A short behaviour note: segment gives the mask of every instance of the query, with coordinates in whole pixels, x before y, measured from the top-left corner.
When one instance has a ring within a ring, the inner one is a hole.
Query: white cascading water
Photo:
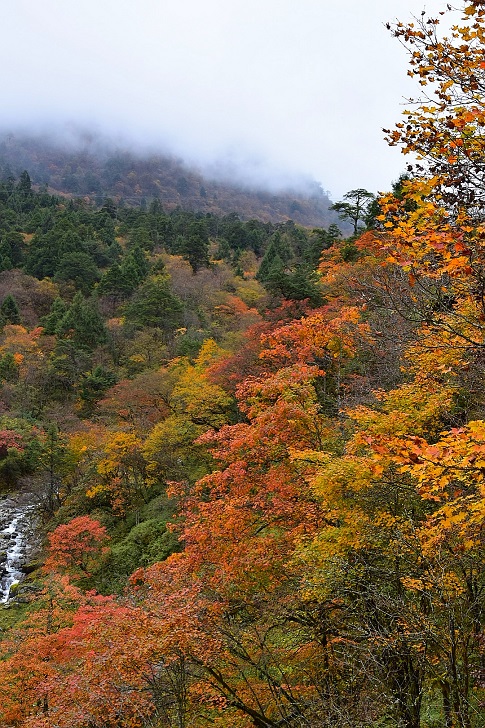
[[[2,501],[0,505],[0,603],[8,602],[11,587],[22,579],[24,575],[22,568],[25,564],[31,547],[29,540],[32,530],[35,506],[31,505],[19,505],[9,501]]]

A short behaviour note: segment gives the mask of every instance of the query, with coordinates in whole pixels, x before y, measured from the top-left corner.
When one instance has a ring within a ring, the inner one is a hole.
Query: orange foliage
[[[97,521],[92,519],[88,516],[80,516],[73,519],[68,523],[60,525],[48,535],[49,547],[49,557],[45,564],[45,568],[50,571],[66,571],[70,573],[89,575],[89,566],[103,553],[103,545],[108,538],[106,528]]]

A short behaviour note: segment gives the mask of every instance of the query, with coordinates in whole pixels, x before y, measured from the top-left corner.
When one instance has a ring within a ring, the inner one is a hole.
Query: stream
[[[36,512],[36,506],[32,501],[28,494],[17,493],[0,500],[0,604],[8,602],[11,586],[20,582],[25,575],[25,567],[34,551]]]

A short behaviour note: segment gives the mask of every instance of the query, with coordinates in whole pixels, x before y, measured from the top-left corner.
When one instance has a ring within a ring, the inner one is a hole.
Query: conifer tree
[[[78,346],[91,350],[106,341],[106,332],[104,324],[94,299],[85,299],[79,290],[75,296],[70,306],[56,327],[55,333],[61,337],[70,339]]]
[[[338,212],[340,219],[351,223],[353,227],[353,234],[356,235],[366,227],[369,213],[369,209],[375,199],[375,195],[365,189],[359,188],[350,191],[343,196],[344,200],[331,205],[329,209]]]
[[[49,314],[43,317],[40,322],[45,334],[49,335],[53,335],[56,333],[56,329],[66,312],[68,307],[61,297],[56,297],[53,302]]]
[[[162,329],[167,336],[176,328],[182,324],[183,305],[179,298],[172,293],[168,276],[162,275],[151,276],[143,283],[126,309],[125,313],[126,319],[138,328],[146,326]]]
[[[15,325],[20,324],[21,320],[19,309],[16,301],[14,297],[9,293],[4,299],[0,307],[0,318],[2,325],[9,324],[13,324]]]
[[[124,283],[123,283],[126,293],[130,293],[134,291],[137,286],[146,278],[150,267],[146,255],[142,249],[137,245],[132,248],[119,264],[120,270]]]
[[[20,175],[16,190],[21,193],[25,195],[31,194],[32,190],[31,180],[30,176],[25,169]]]
[[[200,268],[209,266],[209,238],[206,223],[202,220],[197,220],[190,223],[187,234],[184,238],[182,244],[182,253],[184,257],[190,264],[195,274]]]
[[[257,279],[264,283],[268,280],[268,277],[276,275],[283,271],[291,259],[292,255],[288,245],[283,239],[280,233],[276,232],[273,236],[263,258],[257,275]]]

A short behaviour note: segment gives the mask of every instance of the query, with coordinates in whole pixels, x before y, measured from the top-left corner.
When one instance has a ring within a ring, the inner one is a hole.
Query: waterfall
[[[32,530],[34,525],[36,506],[31,503],[25,503],[17,502],[10,498],[0,501],[0,604],[8,601],[11,587],[22,579],[24,575],[23,568],[33,548],[32,539]]]

